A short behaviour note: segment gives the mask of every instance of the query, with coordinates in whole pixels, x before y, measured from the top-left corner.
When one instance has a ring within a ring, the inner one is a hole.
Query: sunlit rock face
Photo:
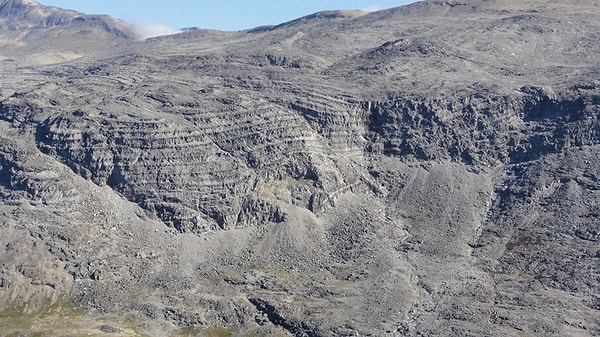
[[[87,15],[74,11],[41,5],[34,1],[22,0],[1,0],[0,5],[0,60],[4,67],[18,63],[22,65],[43,65],[60,63],[86,57],[93,54],[98,55],[110,50],[115,51],[123,47],[129,41],[134,41],[138,36],[128,24],[105,15]]]

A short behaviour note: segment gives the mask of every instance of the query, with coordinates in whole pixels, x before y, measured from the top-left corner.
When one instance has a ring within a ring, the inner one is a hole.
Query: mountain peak
[[[53,63],[67,59],[72,59],[98,51],[105,50],[107,46],[113,46],[134,39],[134,34],[129,31],[124,23],[105,15],[88,15],[76,11],[43,5],[31,0],[0,0],[0,38],[1,44],[0,58],[35,59],[25,63]],[[57,58],[53,56],[49,60],[48,55],[64,55]],[[95,36],[91,40],[89,36]]]
[[[32,0],[0,0],[0,28],[12,30],[17,30],[25,28],[34,28],[47,27],[62,23],[75,17],[82,14],[74,11],[64,10],[54,7],[44,6]]]
[[[11,6],[39,6],[39,3],[29,0],[0,0],[0,6],[6,6],[4,5]]]
[[[29,9],[31,7],[39,7],[43,6],[34,1],[30,0],[0,0],[0,16],[4,16],[8,14],[12,11],[25,10]]]

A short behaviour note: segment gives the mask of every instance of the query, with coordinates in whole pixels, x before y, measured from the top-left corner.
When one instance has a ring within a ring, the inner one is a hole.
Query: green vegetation
[[[64,297],[54,301],[49,298],[45,299],[39,304],[34,305],[29,303],[24,303],[15,301],[4,306],[0,311],[0,334],[8,334],[9,336],[16,331],[24,330],[31,331],[37,328],[34,324],[42,326],[48,325],[50,321],[56,321],[59,325],[61,321],[66,321],[77,318],[81,314],[81,310],[77,308],[70,299]],[[33,332],[30,336],[43,336],[42,332]],[[62,318],[59,320],[56,318]]]
[[[13,337],[19,336],[36,337],[63,335],[69,334],[77,337],[90,336],[98,336],[103,335],[97,327],[100,323],[94,324],[90,324],[90,320],[83,317],[83,309],[77,306],[69,298],[65,297],[54,301],[47,299],[43,300],[40,304],[35,305],[15,301],[6,305],[0,309],[0,336]],[[125,329],[127,336],[144,337],[148,336],[138,332],[138,326],[135,318],[131,316],[126,316],[118,325]],[[105,320],[99,317],[98,322],[102,322]],[[108,319],[109,323],[116,320]],[[121,321],[117,317],[116,321]]]
[[[180,329],[173,337],[193,337],[197,336],[210,337],[231,337],[237,331],[233,328],[223,327],[201,328],[196,326],[189,326]]]
[[[204,336],[209,337],[230,337],[234,335],[235,329],[231,328],[223,328],[220,327],[216,328],[209,328],[204,330]]]
[[[184,327],[179,330],[174,336],[179,337],[188,337],[199,336],[202,330],[199,328],[195,326],[187,326],[189,327]]]

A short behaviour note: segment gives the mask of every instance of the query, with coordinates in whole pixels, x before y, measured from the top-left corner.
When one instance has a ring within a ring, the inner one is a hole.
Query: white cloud
[[[163,24],[146,22],[144,23],[131,23],[130,27],[140,38],[145,39],[153,37],[167,35],[176,34],[181,32],[181,30],[175,29],[170,27]]]

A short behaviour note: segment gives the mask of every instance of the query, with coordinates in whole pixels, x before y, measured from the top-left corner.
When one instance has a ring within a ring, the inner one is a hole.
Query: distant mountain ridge
[[[135,40],[136,36],[124,22],[112,18],[106,15],[87,15],[79,12],[42,5],[32,0],[1,0],[0,5],[0,60],[15,58],[26,64],[43,64],[54,63],[82,57],[93,54],[124,43]]]
[[[27,0],[2,0],[0,3],[0,18],[1,28],[12,30],[38,28],[48,28],[52,26],[64,24],[76,17],[83,15],[77,12],[61,9],[55,7],[43,6],[36,2]]]

